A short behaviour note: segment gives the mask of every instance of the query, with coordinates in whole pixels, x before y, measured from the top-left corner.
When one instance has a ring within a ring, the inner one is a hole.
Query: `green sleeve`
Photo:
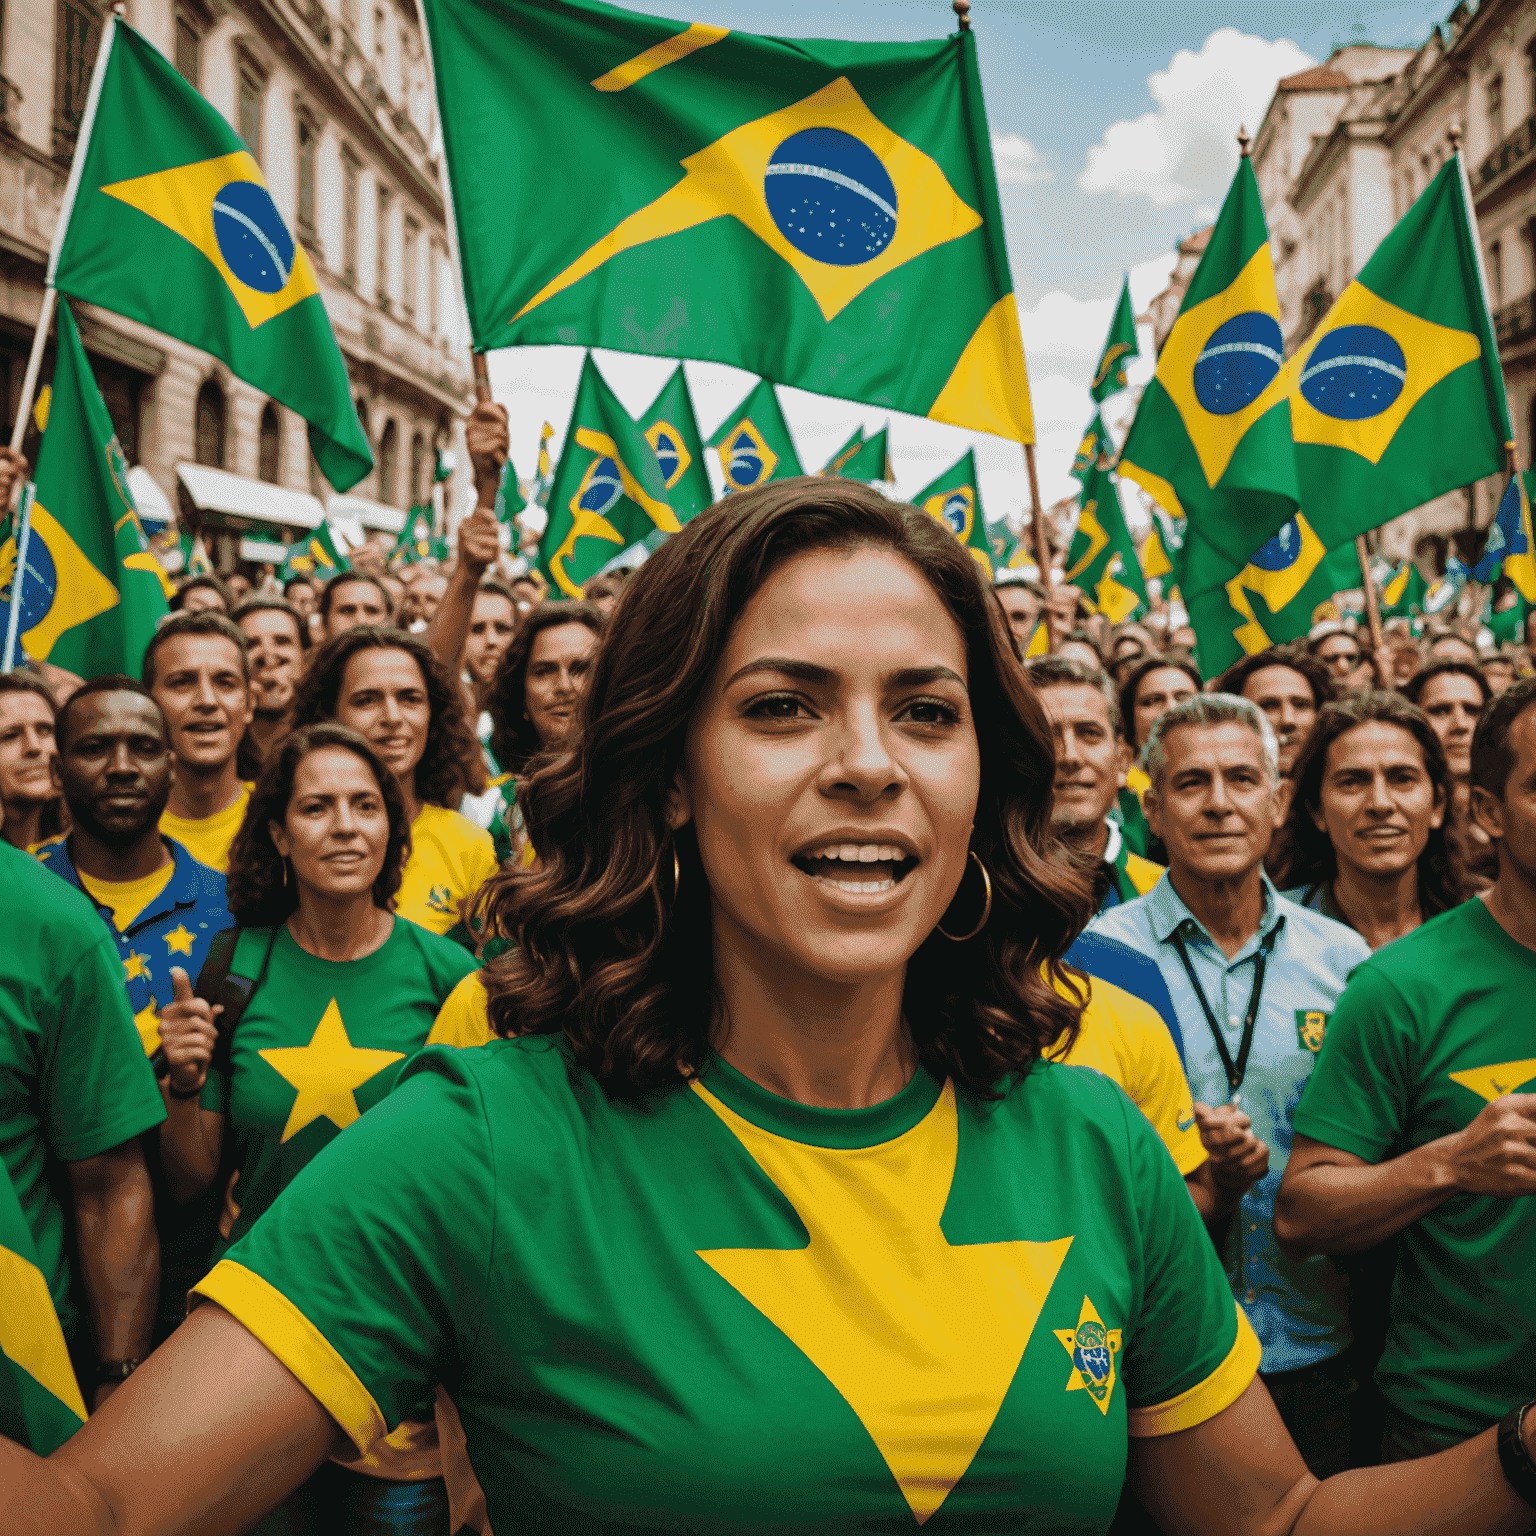
[[[254,1226],[196,1288],[196,1293],[223,1306],[271,1350],[329,1411],[361,1452],[394,1427],[472,1354],[487,1296],[493,1244],[496,1181],[491,1140],[479,1086],[462,1053],[431,1047],[406,1064],[397,1088],[309,1163]]]
[[[90,940],[75,958],[58,955],[59,973],[46,1035],[45,1054],[39,1087],[43,1125],[50,1150],[62,1161],[71,1162],[94,1156],[127,1142],[166,1118],[165,1107],[129,1008],[121,961],[105,931],[96,923]]]
[[[1397,987],[1374,965],[1355,970],[1328,1023],[1323,1044],[1292,1121],[1296,1132],[1376,1164],[1397,1147],[1408,1121],[1413,1080],[1412,1011]]]
[[[1134,1436],[1154,1436],[1188,1428],[1212,1418],[1240,1396],[1257,1372],[1261,1347],[1234,1300],[1227,1278],[1179,1171],[1149,1124],[1126,1103],[1132,1174],[1140,1223],[1142,1302],[1126,1344],[1123,1369],[1129,1411],[1128,1430]]]

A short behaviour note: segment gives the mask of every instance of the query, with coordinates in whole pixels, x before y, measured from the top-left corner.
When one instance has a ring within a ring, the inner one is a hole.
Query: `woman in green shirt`
[[[434,1385],[452,1393],[494,1530],[528,1533],[903,1533],[925,1524],[972,1533],[1103,1533],[1126,1473],[1161,1526],[1185,1532],[1522,1536],[1534,1513],[1502,1471],[1492,1432],[1433,1459],[1317,1483],[1307,1472],[1256,1373],[1260,1354],[1171,1158],[1118,1088],[1094,1072],[1041,1059],[1076,1028],[1079,1006],[1052,986],[1090,899],[1049,832],[1054,753],[1048,726],[968,553],[937,522],[854,482],[805,478],[732,494],[665,542],[629,584],[593,665],[579,736],[529,779],[524,805],[541,866],[498,876],[491,905],[518,945],[488,972],[496,1042],[476,1051],[423,1051],[387,1101],[319,1158],[199,1287],[206,1303],[49,1466],[0,1445],[0,1482],[18,1512],[0,1535],[238,1531],[340,1445],[364,1454]]]
[[[198,1197],[216,1178],[226,1139],[232,1137],[237,1214],[215,1256],[240,1239],[309,1162],[390,1090],[401,1068],[424,1044],[445,1038],[435,1027],[442,1004],[475,963],[460,946],[396,917],[391,911],[408,845],[406,814],[394,777],[356,733],[332,724],[293,732],[257,784],[231,856],[228,903],[240,929],[231,971],[257,981],[232,1037],[220,1043],[212,1010],[179,981],[179,999],[161,1014],[170,1114],[161,1142],[171,1192],[182,1201]],[[325,1531],[347,1532],[376,1506],[413,1515],[412,1531],[446,1531],[446,1503],[430,1395],[426,1403],[369,1457],[352,1460],[353,1471],[328,1464],[291,1502],[290,1517],[306,1512]],[[476,1039],[446,1038],[446,1044],[481,1043]],[[436,1523],[418,1524],[435,1509]]]

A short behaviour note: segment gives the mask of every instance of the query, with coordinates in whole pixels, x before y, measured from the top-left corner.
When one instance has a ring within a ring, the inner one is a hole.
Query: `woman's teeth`
[[[869,844],[830,845],[800,857],[796,862],[813,878],[846,892],[875,894],[891,890],[898,882],[908,858],[901,849],[891,845]]]

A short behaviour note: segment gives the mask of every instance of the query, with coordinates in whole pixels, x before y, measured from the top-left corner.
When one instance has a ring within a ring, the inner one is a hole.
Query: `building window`
[[[269,401],[261,413],[258,434],[258,478],[265,483],[278,484],[280,480],[281,427],[277,407]]]
[[[201,31],[184,7],[177,7],[174,25],[174,68],[195,88],[199,87]]]
[[[225,461],[225,435],[226,403],[224,393],[215,379],[208,379],[202,387],[196,399],[194,434],[194,457],[198,464],[222,469]]]
[[[316,204],[316,157],[319,138],[319,126],[306,110],[299,109],[296,116],[297,216],[298,229],[301,235],[313,238],[316,232],[315,222]]]
[[[1500,241],[1492,241],[1487,248],[1487,274],[1492,300],[1495,307],[1501,307],[1504,301],[1502,259],[1502,250]]]
[[[383,503],[392,504],[395,498],[398,451],[398,434],[395,421],[389,420],[381,433],[377,454],[378,498]]]
[[[262,106],[264,90],[264,80],[252,71],[242,67],[239,72],[238,97],[238,132],[259,165],[261,159],[262,123]]]
[[[103,14],[91,0],[60,0],[56,11],[57,45],[55,59],[55,117],[53,127],[53,150],[58,158],[68,158],[72,153],[84,111],[95,61],[102,35]]]
[[[1503,79],[1502,75],[1496,75],[1489,80],[1485,89],[1486,114],[1490,149],[1496,147],[1504,138]]]
[[[358,274],[358,233],[359,197],[358,184],[361,165],[350,149],[344,146],[342,151],[344,186],[343,213],[343,277],[348,286],[356,287]]]
[[[403,253],[403,303],[405,318],[413,322],[417,309],[419,280],[418,273],[421,227],[414,218],[407,217],[404,222]]]
[[[427,454],[427,445],[424,437],[418,432],[412,437],[411,452],[410,483],[409,489],[411,504],[424,504],[427,498],[424,482]]]
[[[387,311],[389,307],[388,282],[389,263],[388,258],[391,192],[381,185],[377,192],[376,255],[376,295],[379,306]]]

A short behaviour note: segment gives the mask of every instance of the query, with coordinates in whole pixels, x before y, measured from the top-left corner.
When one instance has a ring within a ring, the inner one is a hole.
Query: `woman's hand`
[[[188,974],[181,967],[171,969],[174,998],[161,1014],[158,1021],[164,1058],[169,1068],[169,1083],[172,1090],[184,1096],[202,1089],[217,1040],[217,1017],[224,1009],[195,996]]]

